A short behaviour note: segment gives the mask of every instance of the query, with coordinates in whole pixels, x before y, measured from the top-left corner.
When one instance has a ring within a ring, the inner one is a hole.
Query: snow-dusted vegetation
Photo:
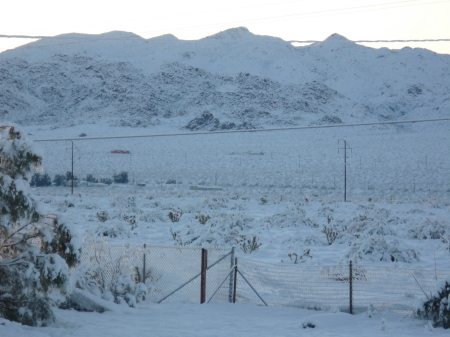
[[[130,247],[120,258],[107,258],[108,242],[211,247],[236,247],[236,256],[300,269],[304,267],[362,265],[425,270],[424,274],[450,270],[450,141],[448,121],[350,127],[334,127],[346,123],[380,122],[448,117],[449,97],[448,55],[438,55],[425,50],[378,50],[360,46],[338,35],[307,47],[295,47],[280,39],[255,35],[240,27],[197,41],[180,41],[171,35],[145,40],[131,34],[116,32],[95,37],[72,35],[42,41],[0,54],[1,118],[25,124],[29,139],[40,140],[68,138],[72,141],[45,141],[37,143],[43,150],[43,164],[31,184],[40,214],[56,213],[84,235],[84,245],[90,247],[92,263],[74,271],[70,281],[75,293],[111,312],[104,315],[115,320],[137,309],[159,311],[144,301],[151,287],[144,287],[139,269],[131,273],[121,264],[135,253]],[[369,306],[363,324],[379,330],[408,331],[409,336],[435,328],[423,321],[396,322],[396,318]],[[280,323],[296,327],[279,335],[298,334],[298,329],[322,328],[325,334],[333,332],[330,322],[352,324],[356,322],[331,308],[332,313],[317,317],[301,310],[301,320],[279,319]],[[84,330],[71,318],[85,315],[56,310],[59,324],[82,335]],[[266,131],[291,126],[330,126],[322,129]],[[0,328],[12,334],[23,329],[3,319]],[[105,136],[165,135],[160,137],[107,139],[89,139]],[[207,132],[234,130],[252,132],[193,135],[195,131]],[[263,317],[279,314],[274,308],[268,313],[252,309]],[[435,312],[429,311],[437,326],[444,326]],[[292,317],[291,309],[279,308],[282,316]],[[232,310],[215,306],[217,310],[233,317]],[[58,334],[55,327],[40,331],[49,335]],[[250,332],[263,337],[264,326]],[[209,332],[215,324],[203,322]],[[423,302],[425,311],[433,302]]]

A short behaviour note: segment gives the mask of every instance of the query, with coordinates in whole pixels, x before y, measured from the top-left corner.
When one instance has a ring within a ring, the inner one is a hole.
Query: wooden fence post
[[[205,303],[206,299],[206,281],[207,261],[207,250],[203,248],[202,247],[201,262],[201,283],[200,298],[200,302],[201,304]]]
[[[229,302],[232,303],[233,303],[233,299],[234,283],[234,278],[233,273],[230,274],[229,285]],[[235,247],[232,247],[231,254],[231,269],[235,268],[234,267],[235,259]]]
[[[350,314],[353,314],[353,286],[352,265],[352,261],[350,261],[349,268],[349,300],[349,310]]]
[[[233,297],[233,303],[236,303],[236,295],[237,279],[237,272],[238,274],[237,265],[238,260],[239,259],[235,258],[234,276]]]
[[[145,252],[146,248],[146,244],[144,244],[143,262],[143,273],[141,282],[145,284],[146,278],[146,254]]]

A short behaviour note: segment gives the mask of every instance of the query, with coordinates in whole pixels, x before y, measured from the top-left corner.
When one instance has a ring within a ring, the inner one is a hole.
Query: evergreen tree
[[[32,186],[36,187],[51,186],[52,183],[51,180],[50,176],[46,173],[45,174],[35,173],[32,177],[30,184]]]
[[[124,184],[128,183],[128,172],[124,171],[123,171],[118,174],[113,176],[114,183],[120,183]]]
[[[69,290],[69,267],[74,265],[78,262],[81,251],[81,244],[74,235],[74,230],[67,225],[58,222],[57,216],[45,216],[40,210],[38,204],[30,193],[30,183],[33,170],[39,167],[42,159],[32,142],[27,140],[19,127],[15,126],[0,126],[0,290],[0,317],[19,322],[23,324],[36,326],[50,324],[54,319],[52,307],[60,301],[64,300],[64,296]]]
[[[421,305],[416,312],[418,316],[427,319],[432,319],[434,327],[442,327],[445,329],[450,329],[450,276],[447,279],[438,283],[438,288],[437,292]]]
[[[66,179],[65,175],[57,174],[54,179],[53,182],[56,186],[60,186],[65,184]]]

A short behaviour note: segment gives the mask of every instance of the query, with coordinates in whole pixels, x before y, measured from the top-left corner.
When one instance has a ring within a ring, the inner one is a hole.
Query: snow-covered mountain
[[[179,129],[198,130],[261,128],[275,126],[345,123],[419,118],[448,117],[450,113],[450,55],[437,54],[428,50],[405,48],[401,50],[374,49],[358,45],[337,34],[331,36],[322,42],[303,47],[295,47],[290,43],[275,37],[254,35],[245,28],[234,28],[199,40],[183,42],[170,34],[146,40],[134,34],[123,32],[114,32],[98,35],[67,34],[41,40],[0,54],[0,119],[27,125],[52,125],[67,126],[94,123],[115,126],[167,126]]]

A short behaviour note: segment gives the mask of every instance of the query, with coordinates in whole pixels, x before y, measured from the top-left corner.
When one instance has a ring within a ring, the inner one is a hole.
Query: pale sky
[[[156,1],[122,0],[79,0],[75,1],[55,0],[0,0],[0,35],[17,35],[50,36],[73,32],[80,33],[97,34],[117,30],[132,32],[145,38],[157,36],[169,33],[186,40],[198,39],[229,28],[243,26],[255,34],[276,36],[286,40],[322,40],[334,33],[341,34],[351,40],[377,40],[450,39],[450,0],[343,0],[339,1],[321,0],[232,0],[225,1],[205,0],[160,0]],[[426,48],[436,52],[450,54],[450,42],[431,42],[429,43],[371,43],[366,45],[377,48],[385,46],[397,49],[405,46]],[[0,38],[0,52],[31,41],[23,39]]]

